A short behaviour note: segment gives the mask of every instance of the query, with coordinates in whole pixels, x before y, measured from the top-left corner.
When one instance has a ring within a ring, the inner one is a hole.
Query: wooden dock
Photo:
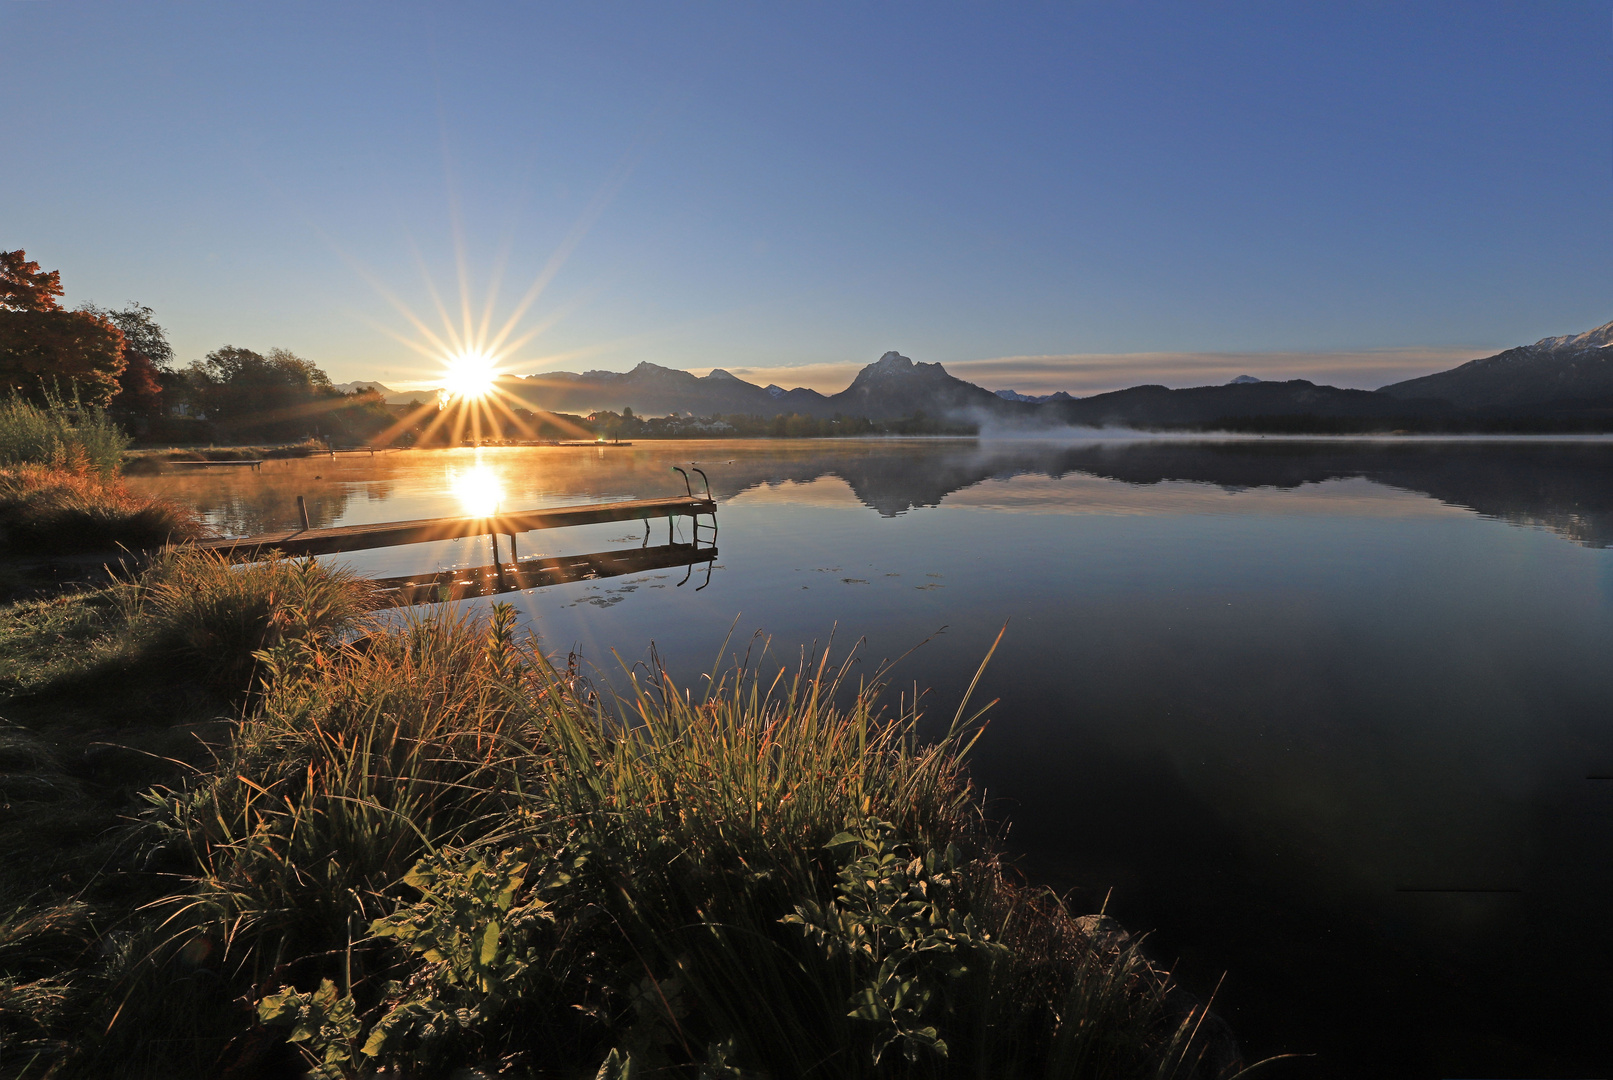
[[[315,529],[311,528],[241,538],[194,541],[190,545],[241,560],[259,559],[273,550],[292,556],[324,555],[395,546],[474,537],[506,535],[512,538],[524,532],[600,523],[668,519],[669,527],[675,517],[715,516],[716,502],[708,496],[680,497],[558,507],[482,517],[439,518]]]
[[[165,466],[188,467],[243,467],[260,468],[264,462],[264,459],[231,459],[229,460],[169,460],[162,462]]]

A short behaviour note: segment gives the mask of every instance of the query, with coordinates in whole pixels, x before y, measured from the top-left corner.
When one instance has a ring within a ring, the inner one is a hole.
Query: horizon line
[[[1110,353],[1026,354],[940,362],[949,374],[991,391],[1008,390],[1035,396],[1063,391],[1074,397],[1088,397],[1142,385],[1165,385],[1174,389],[1224,384],[1242,375],[1275,382],[1301,379],[1341,388],[1375,390],[1401,381],[1434,373],[1504,350],[1505,346],[1394,346],[1351,350],[1279,350],[1165,351]],[[839,361],[771,366],[695,366],[679,368],[649,360],[653,364],[703,377],[719,369],[762,387],[770,383],[789,389],[807,388],[829,396],[843,391],[867,364]],[[436,388],[428,381],[406,380],[395,386],[385,383],[392,392],[411,393]],[[576,371],[570,369],[554,368],[509,376],[518,379]],[[592,368],[587,370],[625,374],[628,369]]]

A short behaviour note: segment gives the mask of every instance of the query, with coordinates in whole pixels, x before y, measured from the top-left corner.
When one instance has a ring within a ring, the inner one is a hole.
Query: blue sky
[[[832,390],[888,348],[997,387],[1088,391],[1151,381],[1190,386],[1240,372],[1370,387],[1613,318],[1608,242],[1613,197],[1613,5],[1604,3],[1401,5],[715,5],[101,4],[0,0],[0,60],[14,105],[1,114],[0,244],[62,271],[68,302],[149,303],[187,362],[220,345],[292,348],[341,379],[430,380],[433,362],[397,339],[432,348],[405,310],[446,341],[427,276],[459,324],[462,263],[477,322],[490,295],[495,330],[536,281],[546,285],[512,331],[511,370],[626,369],[641,360]]]

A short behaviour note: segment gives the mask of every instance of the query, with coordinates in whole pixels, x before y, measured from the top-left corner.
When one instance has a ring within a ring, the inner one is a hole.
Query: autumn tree
[[[120,377],[118,394],[112,401],[112,408],[149,416],[160,412],[165,385],[183,381],[183,376],[172,369],[173,351],[167,340],[165,329],[156,322],[151,308],[132,302],[120,310],[103,309],[92,304],[81,305],[78,310],[100,317],[117,327],[124,339],[125,368]]]
[[[123,337],[117,326],[97,313],[61,310],[56,298],[62,294],[58,271],[44,272],[20,250],[0,253],[0,393],[18,394],[35,400],[54,394],[77,397],[86,404],[105,406],[119,390],[118,379],[125,367]]]
[[[55,298],[63,295],[59,271],[42,272],[37,262],[27,261],[24,250],[0,251],[0,311],[44,312],[60,310]]]

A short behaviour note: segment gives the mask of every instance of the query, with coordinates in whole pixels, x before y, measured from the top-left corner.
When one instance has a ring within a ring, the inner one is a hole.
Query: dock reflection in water
[[[379,602],[381,607],[400,607],[484,597],[567,583],[616,577],[660,569],[687,567],[679,588],[691,581],[697,568],[704,567],[704,581],[695,588],[697,592],[709,586],[712,566],[719,553],[714,545],[670,543],[626,551],[609,551],[557,557],[534,557],[515,561],[415,575],[375,579],[380,591]]]

